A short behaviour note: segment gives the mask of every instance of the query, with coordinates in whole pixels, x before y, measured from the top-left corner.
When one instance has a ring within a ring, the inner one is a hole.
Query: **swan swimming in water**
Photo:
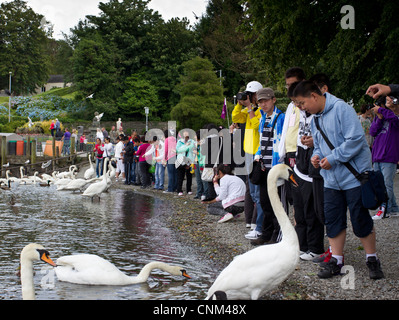
[[[21,276],[22,294],[23,300],[35,300],[35,293],[33,275],[33,261],[42,261],[51,265],[55,267],[56,265],[50,258],[47,250],[41,245],[32,243],[26,246],[22,251],[20,257],[20,262],[21,268],[20,272]]]
[[[211,287],[208,292],[207,299],[212,299],[216,293],[224,292],[229,300],[240,300],[249,299],[256,300],[264,294],[277,286],[285,280],[295,269],[299,260],[299,243],[297,234],[288,217],[281,203],[277,189],[277,182],[281,178],[292,182],[297,185],[293,177],[293,172],[288,166],[281,164],[273,167],[268,174],[268,192],[273,209],[282,231],[283,237],[281,242],[273,244],[261,246],[236,257],[220,274]]]
[[[108,261],[96,255],[86,254],[79,254],[77,255],[73,255],[61,257],[57,259],[57,266],[55,270],[58,280],[77,284],[94,285],[128,285],[146,282],[150,274],[153,269],[159,269],[176,276],[183,276],[190,279],[184,268],[177,266],[173,266],[160,262],[152,262],[144,266],[141,271],[137,276],[129,276],[122,272],[114,265]]]

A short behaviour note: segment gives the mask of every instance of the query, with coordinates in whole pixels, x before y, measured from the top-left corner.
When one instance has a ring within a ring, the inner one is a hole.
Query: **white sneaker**
[[[325,253],[318,254],[308,251],[308,252],[301,254],[300,257],[301,260],[309,261],[313,261],[313,259],[318,258],[324,254]]]
[[[246,228],[251,228],[251,224],[246,224]]]
[[[385,207],[379,207],[378,212],[371,218],[374,220],[380,220],[384,218],[385,211]]]
[[[192,195],[192,192],[189,192],[186,194],[191,195]]]
[[[206,198],[206,196],[204,195],[201,196],[201,201],[204,201]]]
[[[257,229],[256,228],[257,225],[256,224],[251,224],[251,228],[250,226],[251,230]]]
[[[177,194],[179,195],[177,196],[183,196],[183,193],[181,192]]]
[[[261,234],[262,233],[255,230],[253,230],[251,231],[245,235],[245,238],[251,240],[255,240],[260,237]]]
[[[223,223],[233,219],[234,218],[233,214],[229,213],[225,214],[218,222],[219,223]]]
[[[393,212],[389,213],[389,216],[392,217],[399,217],[399,212]]]

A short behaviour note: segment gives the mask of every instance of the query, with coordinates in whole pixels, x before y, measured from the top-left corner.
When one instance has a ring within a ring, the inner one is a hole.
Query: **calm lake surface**
[[[20,280],[16,273],[19,263],[20,253],[24,246],[32,242],[45,246],[54,262],[60,256],[83,253],[96,254],[115,264],[120,270],[129,275],[137,275],[144,265],[152,261],[161,261],[171,264],[184,266],[191,278],[188,282],[181,277],[173,276],[159,270],[154,270],[146,283],[127,286],[89,286],[72,284],[58,281],[51,267],[40,261],[34,263],[36,298],[40,300],[142,300],[183,300],[204,299],[208,290],[216,276],[215,271],[204,263],[188,248],[178,242],[170,229],[165,227],[160,218],[164,214],[169,214],[171,209],[167,201],[139,194],[132,191],[119,190],[111,188],[107,194],[103,194],[100,201],[84,197],[80,194],[67,191],[57,191],[55,186],[45,188],[37,186],[20,186],[14,184],[12,191],[1,191],[0,199],[0,299],[22,300]],[[9,201],[12,193],[16,199],[15,205],[10,205]]]

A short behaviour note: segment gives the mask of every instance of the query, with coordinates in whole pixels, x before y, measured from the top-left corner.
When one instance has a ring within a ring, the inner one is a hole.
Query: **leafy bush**
[[[76,103],[72,100],[63,98],[55,95],[45,95],[38,97],[14,97],[11,106],[15,111],[16,114],[26,119],[28,117],[32,119],[32,121],[37,121],[41,119],[47,120],[54,119],[58,117],[64,117],[69,116],[72,114],[77,114],[85,110],[85,105],[80,102]],[[4,115],[6,111],[8,115],[8,109],[4,110],[6,106],[0,106],[0,115]]]

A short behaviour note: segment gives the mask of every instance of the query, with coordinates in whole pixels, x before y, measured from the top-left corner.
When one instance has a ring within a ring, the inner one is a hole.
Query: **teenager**
[[[97,138],[96,141],[95,148],[94,146],[94,151],[96,154],[96,174],[97,178],[103,175],[103,160],[104,146],[101,140],[102,139]]]
[[[299,116],[299,127],[297,141],[297,149],[294,168],[295,179],[298,185],[296,188],[292,188],[291,191],[293,201],[295,222],[295,229],[297,233],[301,252],[300,259],[310,261],[321,257],[324,252],[324,226],[317,216],[315,205],[313,187],[313,174],[316,170],[310,162],[313,151],[313,143],[307,144],[308,137],[311,137],[311,122],[314,115],[303,110],[303,106],[297,106],[300,111]],[[288,95],[291,99],[294,90],[299,82],[290,85]]]
[[[394,181],[397,168],[397,164],[399,160],[399,105],[393,103],[393,99],[388,96],[386,98],[381,100],[381,101],[385,100],[381,106],[376,106],[370,110],[376,115],[370,129],[370,135],[375,138],[372,153],[373,166],[375,171],[380,171],[382,172],[389,199],[387,203],[382,204],[373,218],[375,221],[383,218],[386,216],[399,216],[399,209],[394,192]]]
[[[261,235],[256,239],[251,240],[251,244],[256,245],[262,245],[268,243],[274,243],[279,241],[280,227],[271,205],[267,189],[267,176],[271,168],[279,163],[279,156],[278,149],[281,137],[285,115],[276,106],[276,100],[274,92],[271,88],[264,88],[257,91],[258,104],[260,107],[262,116],[259,127],[260,141],[259,147],[255,157],[255,161],[260,161],[264,168],[264,172],[261,177],[259,186],[260,194],[260,202],[263,213],[263,218]]]
[[[346,167],[343,163],[350,162],[359,173],[372,169],[371,162],[371,154],[365,138],[364,132],[358,119],[355,110],[342,100],[328,93],[322,94],[317,85],[311,81],[302,81],[297,86],[293,94],[298,105],[302,106],[304,110],[315,115],[311,127],[315,147],[311,161],[312,165],[316,168],[321,167],[321,174],[324,179],[324,209],[326,229],[332,252],[332,256],[328,263],[324,263],[318,274],[319,278],[330,278],[340,273],[344,263],[344,252],[347,224],[347,209],[349,208],[353,231],[361,241],[366,253],[366,263],[369,269],[370,279],[379,279],[384,277],[379,260],[376,253],[376,236],[372,219],[368,211],[362,204],[360,183],[357,179]],[[320,128],[336,148],[332,151],[317,128],[316,121],[318,121]]]

